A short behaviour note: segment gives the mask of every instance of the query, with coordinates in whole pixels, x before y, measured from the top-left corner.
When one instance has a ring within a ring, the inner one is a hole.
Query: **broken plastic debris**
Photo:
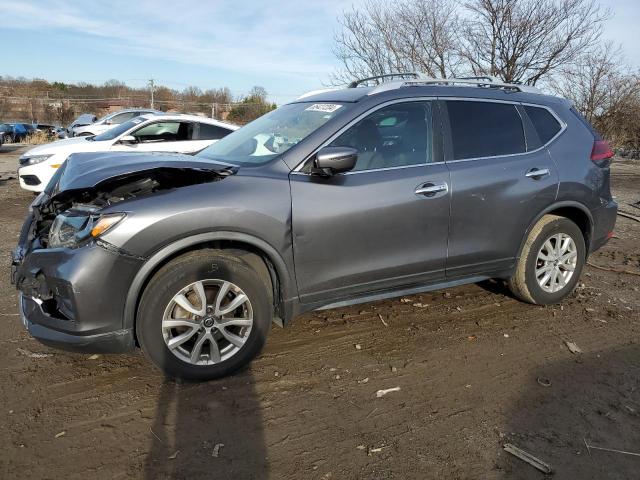
[[[363,379],[358,381],[358,383],[363,384],[367,383],[369,381],[369,377],[367,377]]]
[[[538,377],[537,379],[537,383],[542,386],[545,387],[549,387],[551,386],[551,382],[549,379]]]
[[[90,360],[95,360],[101,357],[99,356],[101,355],[95,354],[94,354],[87,358]]]
[[[178,455],[180,451],[178,450],[173,454],[168,457],[168,458],[173,460],[173,459],[177,458]]]
[[[20,348],[17,348],[17,351],[21,354],[28,357],[33,358],[45,358],[53,356],[53,354],[49,353],[42,353],[32,352],[28,350]]]
[[[224,446],[224,444],[223,443],[219,443],[215,445],[213,449],[212,455],[214,458],[218,458],[220,451]]]
[[[57,433],[54,438],[56,438],[56,439],[61,437],[65,435],[66,435],[66,431],[62,431],[58,433]]]
[[[565,344],[571,353],[575,354],[582,353],[582,350],[578,347],[576,343],[567,341],[564,341]]]
[[[504,444],[503,446],[504,450],[522,460],[530,464],[530,465],[546,474],[550,474],[553,470],[548,464],[537,458],[525,451],[511,444]]]
[[[398,386],[399,387],[395,387],[387,389],[383,389],[379,390],[375,393],[378,398],[382,397],[387,394],[392,392],[396,392],[401,390],[402,389]]]
[[[385,327],[388,327],[388,325],[385,321],[383,317],[379,312],[378,315],[381,321]]]
[[[360,344],[355,344],[355,349],[357,350],[361,350],[362,348]]]

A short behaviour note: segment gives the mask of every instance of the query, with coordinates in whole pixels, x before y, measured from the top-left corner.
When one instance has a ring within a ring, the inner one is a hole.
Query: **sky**
[[[192,84],[203,89],[228,86],[236,97],[243,95],[255,85],[264,86],[273,102],[284,103],[307,91],[324,87],[329,81],[329,77],[339,66],[332,52],[333,35],[338,26],[337,17],[355,2],[346,0],[176,0],[113,0],[98,2],[67,0],[0,0],[0,44],[5,45],[0,63],[0,75],[35,77],[52,81],[101,83],[114,78],[134,87],[144,86],[151,77],[157,84],[180,90]],[[640,68],[640,37],[637,30],[640,19],[640,0],[601,0],[602,5],[611,9],[613,16],[605,27],[604,38],[620,45],[627,61],[635,68]]]

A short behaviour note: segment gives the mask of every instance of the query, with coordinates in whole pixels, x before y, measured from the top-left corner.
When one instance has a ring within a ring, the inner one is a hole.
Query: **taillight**
[[[595,161],[608,159],[614,156],[614,153],[610,147],[607,141],[603,140],[595,140],[593,146],[591,154],[591,160]]]

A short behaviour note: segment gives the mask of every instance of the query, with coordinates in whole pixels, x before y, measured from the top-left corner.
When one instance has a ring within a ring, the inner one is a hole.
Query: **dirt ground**
[[[560,479],[638,479],[640,456],[586,448],[587,445],[640,453],[640,277],[587,267],[577,292],[560,306],[536,307],[514,300],[501,284],[494,282],[304,315],[288,329],[273,328],[264,353],[245,371],[227,379],[201,384],[181,384],[166,380],[139,354],[95,357],[52,350],[29,338],[16,315],[16,293],[9,283],[9,251],[14,246],[30,195],[20,190],[16,180],[0,181],[0,332],[0,479],[232,478],[237,479],[503,479],[539,479],[545,475],[502,450],[503,443],[512,443],[550,464]],[[619,216],[615,238],[589,260],[596,265],[640,272],[640,223]],[[640,216],[640,210],[628,205],[639,200],[640,162],[617,162],[613,168],[612,187],[624,210]],[[17,151],[0,154],[0,173],[14,170]],[[401,389],[377,399],[375,391],[394,387]],[[583,352],[572,354],[564,342],[574,342]]]

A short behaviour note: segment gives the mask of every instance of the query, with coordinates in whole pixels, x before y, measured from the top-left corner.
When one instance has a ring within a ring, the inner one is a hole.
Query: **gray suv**
[[[491,279],[505,279],[516,297],[533,304],[553,304],[573,292],[588,256],[612,236],[617,208],[609,189],[610,148],[565,99],[543,95],[529,87],[481,79],[432,80],[406,77],[369,86],[356,82],[347,89],[310,93],[252,122],[194,156],[158,154],[82,154],[71,156],[32,205],[13,256],[13,279],[19,290],[21,319],[31,335],[48,345],[86,352],[128,352],[139,346],[151,361],[170,376],[203,380],[226,375],[251,361],[262,349],[272,323],[283,326],[305,311],[345,306]]]

